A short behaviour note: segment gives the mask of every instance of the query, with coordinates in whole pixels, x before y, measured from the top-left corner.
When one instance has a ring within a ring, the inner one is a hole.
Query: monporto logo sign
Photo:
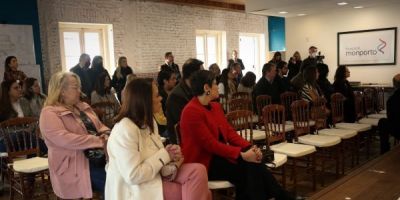
[[[391,64],[395,64],[396,48],[396,40],[397,28],[389,28],[387,29],[379,29],[360,31],[344,32],[338,33],[338,64],[343,65],[368,65]]]

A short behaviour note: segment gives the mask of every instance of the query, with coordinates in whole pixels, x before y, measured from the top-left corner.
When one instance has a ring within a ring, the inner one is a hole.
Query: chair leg
[[[317,190],[316,189],[316,157],[314,152],[311,156],[312,163],[311,170],[313,182],[313,191]]]
[[[286,168],[285,164],[283,165],[282,166],[282,184],[283,188],[286,188]]]
[[[48,200],[49,198],[49,194],[47,190],[47,183],[45,179],[45,175],[43,171],[40,175],[41,175],[42,184],[42,188],[44,192],[45,198],[46,199]]]
[[[13,174],[12,170],[8,169],[7,170],[9,176],[10,188],[10,200],[14,200],[15,196],[15,187],[14,172]]]
[[[293,159],[292,173],[293,177],[293,191],[296,195],[297,193],[297,173],[296,169],[297,165],[296,167],[297,163],[296,165],[296,159]]]
[[[25,200],[27,200],[29,195],[26,194],[27,191],[25,190],[27,189],[24,182],[26,181],[24,181],[25,175],[23,173],[19,173],[19,175],[18,173],[19,179],[21,190],[22,199]]]

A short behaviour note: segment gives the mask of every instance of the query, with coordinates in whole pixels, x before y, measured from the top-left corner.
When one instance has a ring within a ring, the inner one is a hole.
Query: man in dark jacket
[[[397,74],[393,79],[393,85],[395,89],[394,93],[391,95],[387,101],[387,105],[386,109],[387,113],[387,118],[384,118],[380,119],[378,124],[380,137],[381,150],[381,154],[382,154],[390,150],[389,135],[393,135],[396,139],[400,139],[400,125],[399,127],[400,121],[400,74]]]
[[[271,63],[265,63],[262,70],[263,76],[257,83],[254,88],[253,93],[254,103],[257,96],[262,95],[267,95],[271,96],[273,105],[274,104],[279,104],[280,102],[280,94],[284,92],[284,88],[280,80],[281,79],[276,76],[277,74],[276,68],[275,64]]]
[[[80,77],[81,85],[81,91],[90,99],[91,92],[93,87],[92,83],[91,78],[89,67],[91,63],[90,60],[90,56],[87,54],[83,53],[80,57],[79,59],[79,63],[77,65],[70,69],[70,71],[76,74]]]
[[[161,65],[160,70],[161,71],[167,70],[171,70],[176,74],[176,78],[178,82],[181,78],[181,74],[178,65],[174,63],[174,57],[172,53],[173,52],[166,52],[165,55],[165,64]]]
[[[179,142],[177,136],[175,132],[175,126],[180,120],[181,114],[183,109],[187,103],[191,100],[193,96],[190,87],[190,78],[193,73],[203,68],[203,62],[197,59],[193,59],[191,58],[186,61],[183,65],[182,69],[183,75],[183,79],[172,91],[167,100],[166,105],[167,129],[169,137],[170,142],[176,144]]]

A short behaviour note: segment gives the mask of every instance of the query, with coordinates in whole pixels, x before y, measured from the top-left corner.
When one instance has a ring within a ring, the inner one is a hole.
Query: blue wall
[[[43,87],[44,85],[43,79],[44,81],[43,66],[41,48],[40,38],[39,21],[37,5],[37,0],[8,0],[4,1],[1,1],[0,5],[0,23],[3,24],[31,25],[32,25],[34,40],[35,55],[36,59],[36,64],[40,65],[40,71],[42,79],[42,83]],[[2,67],[4,61],[0,61]]]
[[[268,22],[269,42],[269,51],[284,51],[286,50],[285,43],[285,18],[281,17],[277,17],[269,16],[268,18]]]

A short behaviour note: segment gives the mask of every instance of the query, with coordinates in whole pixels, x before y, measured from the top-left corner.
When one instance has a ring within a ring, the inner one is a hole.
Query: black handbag
[[[97,168],[102,167],[104,167],[106,164],[106,156],[103,148],[92,148],[84,150],[84,153],[85,157],[89,160],[90,165],[91,165]],[[80,111],[80,117],[86,128],[89,134],[96,136],[98,136],[100,135],[97,131],[93,123],[89,117],[82,111]]]
[[[262,161],[260,161],[264,164],[275,164],[273,163],[274,159],[274,152],[266,145],[265,145],[261,148],[262,156]]]

